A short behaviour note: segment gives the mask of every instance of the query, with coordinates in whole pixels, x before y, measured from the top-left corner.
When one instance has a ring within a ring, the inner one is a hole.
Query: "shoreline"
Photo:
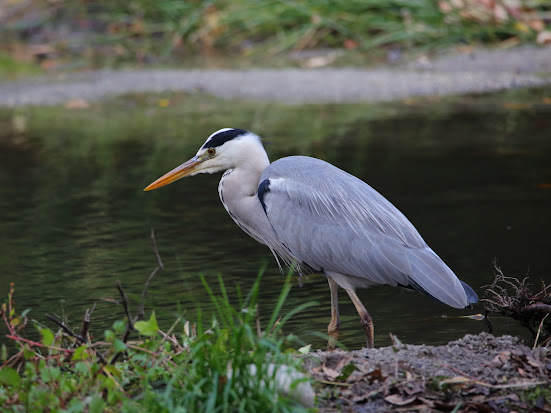
[[[430,60],[425,58],[400,65],[388,65],[375,68],[334,68],[302,69],[298,68],[233,70],[217,69],[181,69],[100,70],[83,73],[55,74],[11,82],[0,82],[0,107],[19,107],[31,105],[49,106],[63,104],[74,100],[99,101],[131,93],[166,93],[175,92],[206,93],[226,100],[271,101],[287,104],[385,102],[418,97],[443,96],[486,93],[510,89],[543,86],[551,84],[551,47],[535,47],[525,46],[511,49],[477,49],[468,53],[452,53]]]

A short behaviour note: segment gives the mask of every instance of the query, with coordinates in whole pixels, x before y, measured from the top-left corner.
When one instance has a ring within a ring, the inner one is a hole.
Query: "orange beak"
[[[145,188],[144,191],[150,191],[169,184],[177,180],[190,175],[196,171],[196,167],[202,162],[198,157],[194,157],[181,165],[175,168],[158,179]]]

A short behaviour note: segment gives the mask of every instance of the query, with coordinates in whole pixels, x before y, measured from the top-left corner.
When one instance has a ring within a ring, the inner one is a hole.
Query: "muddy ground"
[[[491,334],[484,333],[477,335],[467,335],[461,339],[442,346],[410,345],[398,343],[391,347],[348,352],[340,351],[311,353],[305,360],[305,368],[317,381],[317,404],[322,412],[349,412],[360,413],[388,411],[463,412],[551,412],[551,349],[539,347],[534,350],[524,345],[520,339],[509,336],[495,337]]]

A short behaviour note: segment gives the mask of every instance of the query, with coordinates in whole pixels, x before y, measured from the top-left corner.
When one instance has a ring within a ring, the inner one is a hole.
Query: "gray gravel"
[[[9,83],[0,83],[0,106],[15,107],[27,105],[49,105],[62,104],[75,99],[94,101],[129,93],[181,91],[206,93],[226,99],[241,99],[257,101],[275,101],[292,104],[307,103],[346,103],[388,101],[419,96],[438,96],[488,92],[521,87],[534,87],[551,83],[551,47],[534,48],[525,47],[505,50],[481,50],[468,54],[455,54],[432,61],[424,59],[398,67],[370,69],[345,68],[301,69],[202,70],[164,70],[100,71],[83,74],[60,75]]]

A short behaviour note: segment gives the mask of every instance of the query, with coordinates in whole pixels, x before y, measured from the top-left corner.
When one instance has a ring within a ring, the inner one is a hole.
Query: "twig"
[[[144,287],[139,305],[137,314],[135,318],[132,318],[129,308],[128,299],[120,281],[117,281],[117,288],[121,296],[122,302],[127,318],[128,325],[122,340],[126,345],[131,332],[134,331],[134,323],[144,318],[144,304],[148,289],[153,278],[164,266],[157,247],[154,231],[152,227],[151,232],[151,239],[154,252],[157,262],[157,267],[152,271],[147,280]],[[113,356],[110,364],[114,364],[123,353],[122,351]]]
[[[163,337],[161,341],[161,343],[168,341],[173,345],[179,347],[181,347],[180,346],[177,340],[169,335],[169,333],[166,333],[160,330],[158,330],[159,332]]]
[[[281,316],[279,316],[268,334],[269,335],[271,335],[274,331],[279,323],[281,319]]]
[[[260,322],[258,303],[256,306],[255,317],[256,329],[257,335],[260,339],[262,335],[262,334]]]
[[[516,388],[536,386],[547,384],[549,383],[546,381],[541,381],[529,382],[529,381],[518,383],[508,384],[494,385],[480,381],[476,380],[471,382],[480,385],[486,387],[494,389],[503,389]]]
[[[151,355],[155,355],[156,353],[152,351],[131,343],[128,343],[126,344],[128,348],[131,348],[138,351],[144,352]]]
[[[126,344],[131,333],[134,329],[133,321],[131,315],[129,308],[127,296],[119,280],[117,280],[116,286],[118,290],[122,300],[122,304],[125,311],[126,316],[127,320],[127,327],[124,334],[122,341]],[[118,359],[124,352],[117,352],[112,358],[109,364],[114,364]]]
[[[19,361],[19,360],[23,358],[23,349],[5,361],[1,367],[11,366],[15,366]]]
[[[370,392],[365,395],[365,399],[369,399],[382,392],[395,385],[398,385],[404,382],[398,382],[392,381],[392,382],[385,384],[374,390]]]
[[[551,313],[547,313],[543,318],[541,321],[538,329],[537,334],[534,341],[533,349],[534,351],[536,347],[538,342],[541,331],[543,327],[543,324],[545,320],[549,315]]]
[[[144,317],[144,304],[148,289],[151,282],[154,277],[159,271],[163,269],[164,266],[159,253],[155,237],[154,230],[152,227],[151,232],[151,240],[153,248],[157,261],[158,266],[154,269],[148,278],[145,284],[142,294],[141,299],[138,310],[137,316],[135,321],[142,320]]]
[[[86,344],[86,339],[82,336],[75,333],[67,326],[60,320],[56,317],[47,313],[46,312],[45,317],[54,323],[62,329],[65,333],[79,341],[84,344]]]
[[[22,342],[29,344],[34,347],[38,347],[45,348],[62,352],[66,354],[70,354],[74,353],[74,350],[61,348],[59,347],[45,345],[42,343],[30,340],[19,336],[7,335],[6,336],[6,337],[15,341]]]
[[[91,315],[95,309],[96,305],[96,303],[94,303],[91,310],[87,309],[86,310],[83,319],[82,326],[80,334],[81,337],[84,338],[85,342],[88,342],[87,338],[88,336],[89,328],[91,321]]]
[[[349,387],[353,385],[353,383],[336,382],[332,381],[316,379],[316,382],[329,385],[332,385],[345,387]]]
[[[472,381],[478,381],[479,379],[467,374],[460,370],[450,365],[442,363],[437,363],[438,366],[444,367],[449,369],[453,371],[463,377],[467,378]]]
[[[104,374],[113,381],[117,388],[124,394],[126,393],[124,389],[121,385],[112,375],[105,367],[102,369],[102,373]]]
[[[163,335],[163,339],[161,340],[161,344],[167,340],[167,339],[170,341],[175,345],[179,346],[179,343],[171,337],[170,336],[170,335],[178,324],[179,324],[182,319],[181,317],[178,317],[167,332],[166,333],[160,330],[159,330],[162,335]]]
[[[133,324],[133,320],[129,309],[129,305],[127,296],[120,282],[120,281],[117,280],[116,286],[120,294],[122,301],[123,308],[124,308],[127,319],[128,325],[127,332],[133,330],[134,328]],[[126,342],[126,340],[123,341]]]

